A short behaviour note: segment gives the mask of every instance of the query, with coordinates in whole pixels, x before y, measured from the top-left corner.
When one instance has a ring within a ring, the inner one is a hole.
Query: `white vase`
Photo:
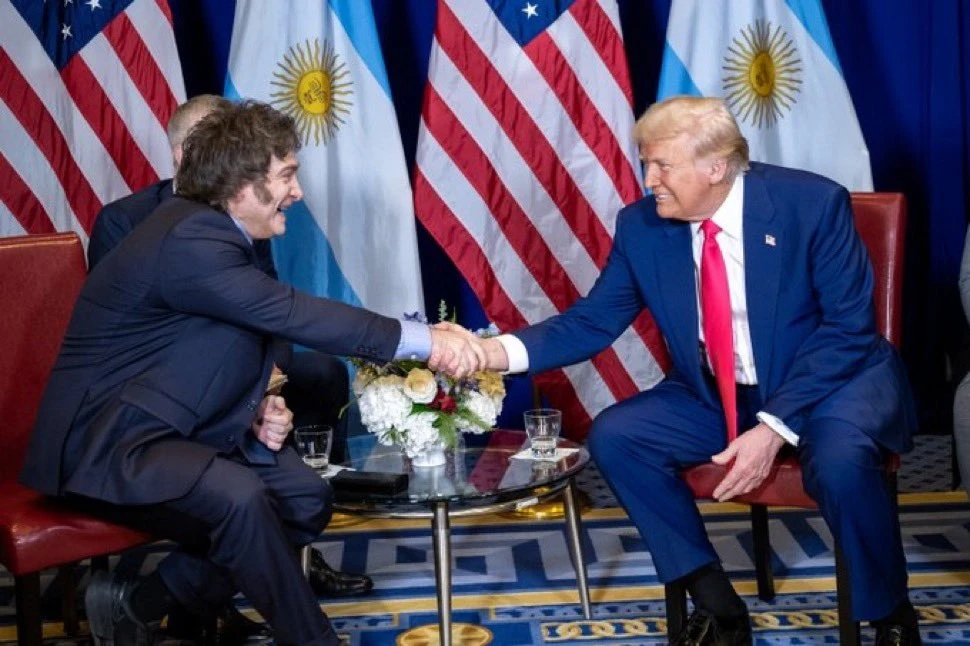
[[[411,458],[411,463],[413,467],[427,468],[440,466],[446,464],[446,459],[444,446],[439,443],[429,447],[426,451],[416,455]]]

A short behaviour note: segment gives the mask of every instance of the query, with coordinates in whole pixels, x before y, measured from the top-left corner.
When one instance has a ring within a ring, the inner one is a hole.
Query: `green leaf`
[[[458,406],[454,412],[454,416],[459,417],[479,427],[485,431],[489,431],[492,427],[479,417],[467,408],[463,406]]]
[[[445,414],[440,415],[434,424],[438,430],[440,439],[447,448],[453,448],[457,442],[458,432],[457,424],[453,416]]]

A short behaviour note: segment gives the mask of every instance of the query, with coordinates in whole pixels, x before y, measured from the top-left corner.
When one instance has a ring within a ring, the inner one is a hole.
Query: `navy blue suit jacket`
[[[747,304],[758,384],[765,411],[778,417],[797,434],[810,416],[839,418],[855,425],[891,451],[902,452],[911,449],[916,415],[901,360],[888,342],[877,334],[874,323],[872,270],[865,247],[855,231],[848,193],[841,186],[811,173],[754,163],[744,177],[743,231]],[[645,306],[650,309],[670,349],[674,367],[667,377],[687,384],[708,406],[719,407],[718,397],[703,376],[699,351],[696,285],[689,223],[659,218],[651,195],[623,209],[618,216],[614,243],[607,264],[589,294],[560,315],[516,333],[528,350],[531,371],[538,372],[590,358],[615,340]]]
[[[88,244],[88,267],[91,271],[102,258],[143,221],[163,202],[173,196],[173,179],[166,179],[151,185],[128,196],[104,205],[96,218]],[[269,240],[257,240],[253,242],[259,266],[273,278],[277,278]]]
[[[165,201],[174,196],[172,179],[166,179],[146,187],[128,196],[104,205],[96,218],[88,244],[88,268],[89,272],[132,231],[145,220]],[[269,240],[253,240],[253,246],[256,256],[257,266],[274,279],[278,278]],[[275,347],[274,361],[284,372],[289,366],[294,351],[289,343],[278,342]]]
[[[400,337],[400,322],[355,307],[306,295],[269,277],[258,267],[255,251],[227,214],[179,197],[170,198],[98,263],[83,287],[43,398],[21,478],[26,484],[48,494],[75,493],[122,504],[148,504],[184,496],[216,454],[238,451],[252,463],[272,463],[276,457],[248,430],[270,378],[274,335],[332,354],[355,355],[383,362],[392,358]]]

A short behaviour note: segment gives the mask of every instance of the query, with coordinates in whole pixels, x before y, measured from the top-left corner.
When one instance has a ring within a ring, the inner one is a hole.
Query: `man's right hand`
[[[431,338],[432,344],[431,351],[428,361],[429,368],[435,371],[439,369],[456,378],[461,378],[485,367],[486,363],[486,355],[479,338],[459,326],[448,324],[448,328],[439,324],[431,329]]]
[[[449,331],[465,336],[471,342],[479,344],[484,352],[484,359],[478,370],[490,370],[503,371],[508,369],[509,365],[508,357],[504,347],[495,337],[485,338],[480,338],[461,326],[447,322],[441,322],[435,325],[433,329]]]
[[[486,354],[486,364],[485,369],[491,370],[504,371],[508,370],[509,366],[509,359],[504,345],[497,339],[497,338],[493,337],[482,340],[482,344]]]

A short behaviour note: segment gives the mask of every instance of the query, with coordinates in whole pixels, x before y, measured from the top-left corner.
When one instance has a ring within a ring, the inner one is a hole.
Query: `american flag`
[[[172,174],[172,159],[164,128],[176,106],[186,98],[172,24],[172,17],[167,0],[0,0],[0,148],[0,235],[75,230],[85,240],[102,205]]]
[[[418,145],[415,191],[416,214],[471,284],[489,316],[504,332],[540,321],[563,310],[590,289],[608,257],[618,209],[642,196],[640,169],[632,139],[632,93],[615,0],[440,0]],[[564,410],[564,421],[572,438],[583,436],[593,416],[607,406],[658,382],[667,359],[665,346],[646,312],[614,345],[590,361],[545,375],[538,382],[554,405]]]

